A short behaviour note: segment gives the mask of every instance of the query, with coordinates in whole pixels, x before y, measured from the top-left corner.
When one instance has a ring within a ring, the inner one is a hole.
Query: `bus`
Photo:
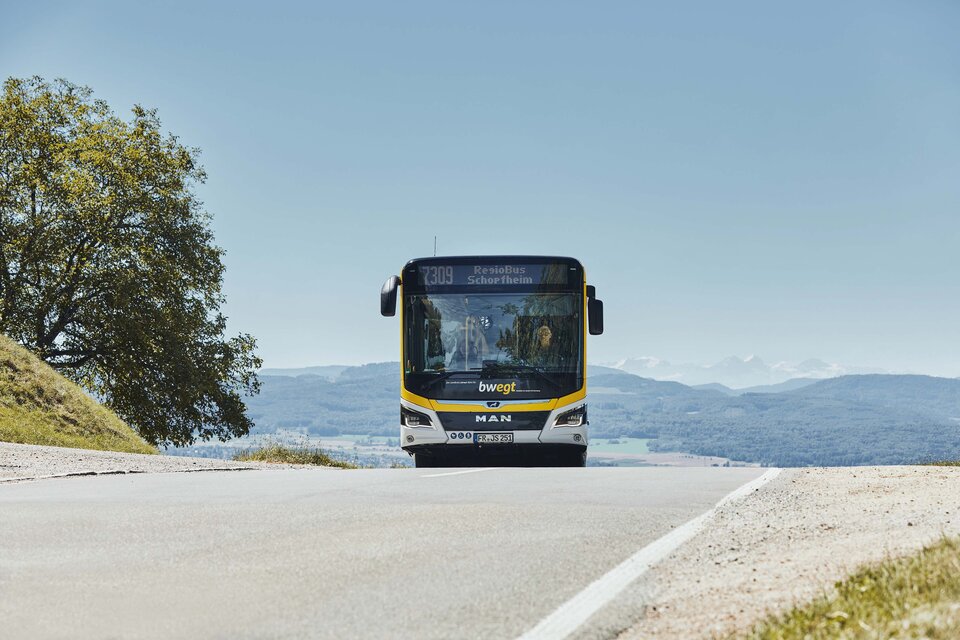
[[[381,315],[392,318],[400,307],[401,376],[400,401],[400,444],[418,467],[458,466],[465,463],[512,461],[530,465],[585,466],[587,445],[586,334],[597,335],[603,333],[603,305],[593,286],[587,285],[583,266],[574,258],[533,256],[424,257],[407,262],[399,275],[388,277],[381,290]]]

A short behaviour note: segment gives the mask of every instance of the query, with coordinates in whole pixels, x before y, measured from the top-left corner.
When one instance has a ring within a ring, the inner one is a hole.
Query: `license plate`
[[[478,444],[489,443],[513,443],[513,433],[474,433],[474,442]]]

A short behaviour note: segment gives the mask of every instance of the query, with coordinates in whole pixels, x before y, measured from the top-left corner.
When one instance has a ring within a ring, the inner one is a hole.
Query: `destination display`
[[[551,264],[488,264],[460,265],[420,265],[418,269],[418,284],[423,287],[446,286],[508,286],[567,285],[569,278],[569,267],[561,262]]]

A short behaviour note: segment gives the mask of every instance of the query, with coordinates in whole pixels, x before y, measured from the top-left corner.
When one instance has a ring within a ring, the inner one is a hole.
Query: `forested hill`
[[[627,436],[651,438],[650,448],[661,451],[683,451],[779,466],[893,464],[948,458],[960,460],[960,380],[924,376],[860,375],[824,380],[797,389],[775,393],[749,393],[733,396],[718,390],[692,388],[676,382],[656,381],[601,367],[590,367],[590,411],[591,437],[600,438]],[[393,362],[346,368],[337,375],[262,376],[262,393],[248,402],[256,426],[255,432],[267,433],[282,429],[328,435],[343,433],[397,435],[399,363]]]
[[[824,380],[790,393],[803,397],[851,401],[910,412],[915,411],[949,420],[953,419],[960,420],[960,379],[942,378],[917,375],[857,375]]]

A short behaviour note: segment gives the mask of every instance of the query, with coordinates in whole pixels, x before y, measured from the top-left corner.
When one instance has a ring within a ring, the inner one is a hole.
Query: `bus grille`
[[[526,430],[542,430],[550,413],[546,411],[530,412],[504,412],[479,413],[469,412],[439,412],[438,416],[445,431],[462,431],[466,430],[475,431],[503,431]]]

